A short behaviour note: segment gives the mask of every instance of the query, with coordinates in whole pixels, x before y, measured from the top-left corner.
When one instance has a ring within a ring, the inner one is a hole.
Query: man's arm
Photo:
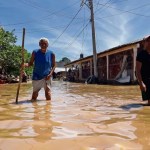
[[[46,78],[46,80],[49,80],[53,73],[56,67],[55,59],[55,55],[53,53],[52,56],[52,68],[49,74]]]
[[[24,63],[24,66],[27,67],[33,66],[34,60],[34,54],[33,51],[29,62],[30,63]]]
[[[55,56],[55,54],[52,54],[52,68],[50,73],[52,77],[52,75],[56,67]]]

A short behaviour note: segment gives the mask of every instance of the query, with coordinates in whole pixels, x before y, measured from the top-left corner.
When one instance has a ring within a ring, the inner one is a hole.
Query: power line
[[[81,6],[77,13],[75,15],[66,27],[62,32],[51,45],[51,46],[55,43],[56,43],[57,40],[61,37],[71,24],[75,18],[81,10],[83,6]]]
[[[68,44],[68,47],[66,47],[66,49],[73,44],[78,37],[79,37],[82,32],[83,34],[84,29],[87,27],[90,22],[90,20],[82,29],[76,37],[75,39],[74,37],[74,40]]]
[[[66,27],[66,25],[59,25],[61,26],[56,26],[40,29],[42,28],[35,28],[37,29],[33,28],[29,28],[26,32],[27,33],[33,33],[38,32],[36,33],[43,31],[54,31],[54,30]],[[16,31],[15,29],[15,33],[22,33],[22,30],[21,32],[22,29],[18,29],[21,31]],[[74,23],[74,25],[81,23],[81,21]]]
[[[89,20],[87,23],[80,31],[75,37],[74,35],[74,39],[63,49],[68,49],[70,46],[71,48],[71,46],[77,39],[83,32],[90,22]],[[64,52],[61,52],[61,54],[64,54]],[[75,57],[74,56],[74,58],[75,58]]]
[[[42,7],[41,6],[36,4],[36,3],[33,2],[33,6],[32,4],[31,6],[32,3],[29,2],[25,0],[21,0],[21,1],[29,6],[39,10],[41,10],[45,12],[51,13],[52,10],[46,9]],[[56,15],[55,13],[54,15],[59,16],[57,14],[61,15],[62,16],[64,16],[68,18],[72,18],[72,16],[62,14],[62,12],[59,14],[59,11]],[[76,3],[72,3],[74,4],[67,8],[70,8],[75,5],[78,4],[78,1],[74,2]],[[78,19],[82,19],[80,18],[75,18]]]
[[[98,9],[93,13],[95,13],[101,9],[102,12],[102,9],[106,7],[107,8],[108,7],[107,4],[108,4],[113,0],[109,0],[104,4],[102,5],[104,6]],[[99,4],[98,2],[97,7]]]
[[[73,6],[78,3],[74,3],[70,6],[68,6],[62,9],[57,11],[51,12],[51,14],[47,15],[42,17],[42,19],[39,19],[35,21],[36,20],[32,21],[34,20],[31,21],[21,22],[10,24],[0,24],[5,27],[8,26],[14,26],[18,25],[27,24],[38,22],[41,22],[43,20],[47,20],[50,16],[55,15],[58,13],[59,13],[71,7],[72,6]]]
[[[116,8],[109,6],[107,7],[121,11],[123,12],[121,13],[112,15],[99,18],[97,19],[100,19],[114,16],[120,15],[124,13],[128,13],[140,16],[146,17],[150,17],[150,16],[147,16],[145,15],[132,12],[130,11],[134,10],[144,7],[148,5],[150,5],[150,3],[146,3],[146,4],[139,6],[140,7],[133,8],[129,10],[122,10],[118,8]],[[102,4],[101,4],[99,5],[104,5]]]

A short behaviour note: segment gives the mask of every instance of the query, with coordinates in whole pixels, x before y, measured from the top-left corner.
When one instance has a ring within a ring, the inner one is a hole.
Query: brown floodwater
[[[27,83],[21,84],[19,99],[19,103],[15,104],[16,91],[18,84],[1,84],[0,87],[0,150],[78,150],[150,150],[150,106],[145,105],[146,102],[142,102],[138,85],[130,86],[98,85],[91,85],[65,82],[61,81],[52,81],[52,101],[45,101],[44,92],[42,89],[36,102],[31,102],[30,98],[32,91],[31,83]]]

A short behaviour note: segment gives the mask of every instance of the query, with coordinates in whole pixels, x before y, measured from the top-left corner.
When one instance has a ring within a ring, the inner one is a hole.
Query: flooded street
[[[52,101],[45,101],[44,91],[42,90],[36,102],[29,102],[32,91],[32,87],[31,84],[21,84],[19,99],[19,103],[15,104],[16,91],[18,84],[0,85],[0,150],[14,150],[18,149],[25,150],[99,150],[150,150],[150,107],[143,104],[146,103],[141,101],[140,91],[138,86],[124,86],[102,85],[91,85],[72,83],[57,81],[52,81]]]

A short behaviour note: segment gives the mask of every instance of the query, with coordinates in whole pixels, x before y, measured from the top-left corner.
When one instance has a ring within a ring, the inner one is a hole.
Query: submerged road
[[[150,144],[150,116],[150,106],[145,106],[141,99],[140,92],[138,86],[123,86],[101,85],[91,85],[72,83],[57,81],[52,81],[52,101],[46,101],[44,95],[44,91],[42,90],[36,102],[30,102],[30,97],[32,92],[32,88],[31,84],[22,84],[21,86],[19,98],[19,103],[15,105],[15,100],[17,84],[4,85],[0,85],[0,138],[0,150],[14,150],[18,149],[25,150],[99,150],[149,150]]]

